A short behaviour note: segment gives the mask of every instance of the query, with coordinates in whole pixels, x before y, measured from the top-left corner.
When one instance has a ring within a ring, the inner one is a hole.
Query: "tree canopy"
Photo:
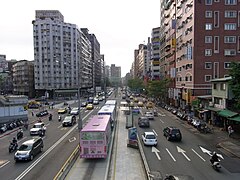
[[[240,63],[234,62],[232,62],[230,66],[232,68],[229,70],[229,74],[232,78],[229,83],[231,88],[234,95],[234,98],[236,103],[234,104],[235,106],[235,108],[240,109]]]
[[[170,81],[169,79],[162,79],[164,80],[156,81],[149,81],[147,87],[147,91],[150,96],[156,98],[163,98],[165,97],[167,93],[167,89]]]
[[[136,78],[132,79],[129,79],[128,82],[128,86],[131,90],[135,91],[139,91],[143,89],[144,87],[143,80]]]

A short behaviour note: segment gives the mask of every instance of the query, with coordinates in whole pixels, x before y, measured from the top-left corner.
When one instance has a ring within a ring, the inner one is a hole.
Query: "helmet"
[[[13,136],[13,140],[16,140],[15,136],[14,138]]]
[[[216,155],[216,152],[214,150],[213,155]]]

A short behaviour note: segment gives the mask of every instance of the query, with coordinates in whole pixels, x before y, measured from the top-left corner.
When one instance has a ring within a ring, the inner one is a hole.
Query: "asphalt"
[[[151,179],[147,172],[149,172],[148,166],[143,153],[141,147],[137,148],[128,147],[127,144],[128,135],[128,131],[125,126],[126,126],[126,118],[122,111],[119,110],[116,129],[115,138],[112,150],[112,155],[109,159],[109,169],[108,174],[104,180],[140,180]],[[234,133],[232,137],[228,137],[228,133],[220,128],[218,127],[213,127],[214,131],[212,134],[209,134],[214,141],[215,147],[223,149],[234,156],[240,158],[240,134]],[[82,167],[82,161],[78,158],[75,162],[66,179],[81,179],[81,173],[80,175],[81,170],[78,169]],[[100,179],[96,176],[95,178],[91,178],[91,180]],[[161,109],[161,111],[165,111],[171,114],[171,113],[165,110]],[[4,136],[9,133],[5,133],[1,135]],[[188,125],[186,121],[186,125]]]

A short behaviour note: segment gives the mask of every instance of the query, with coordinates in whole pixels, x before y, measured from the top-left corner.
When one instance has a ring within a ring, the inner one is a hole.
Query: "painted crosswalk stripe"
[[[191,149],[197,156],[205,162],[206,160],[202,157],[193,149]]]

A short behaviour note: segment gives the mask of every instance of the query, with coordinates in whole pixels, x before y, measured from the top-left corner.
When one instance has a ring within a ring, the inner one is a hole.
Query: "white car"
[[[43,129],[43,134],[45,134],[46,128],[46,127],[43,122],[38,122],[40,123],[35,123],[31,129],[30,130],[30,135],[39,135]]]
[[[70,113],[72,115],[78,115],[79,113],[79,108],[78,107],[74,107],[74,109],[73,107]]]
[[[144,145],[155,146],[157,146],[157,140],[156,135],[152,132],[144,132],[144,134],[142,134],[142,138]]]
[[[149,112],[149,111],[145,113],[145,116],[150,120],[154,120],[154,113],[153,112]]]

